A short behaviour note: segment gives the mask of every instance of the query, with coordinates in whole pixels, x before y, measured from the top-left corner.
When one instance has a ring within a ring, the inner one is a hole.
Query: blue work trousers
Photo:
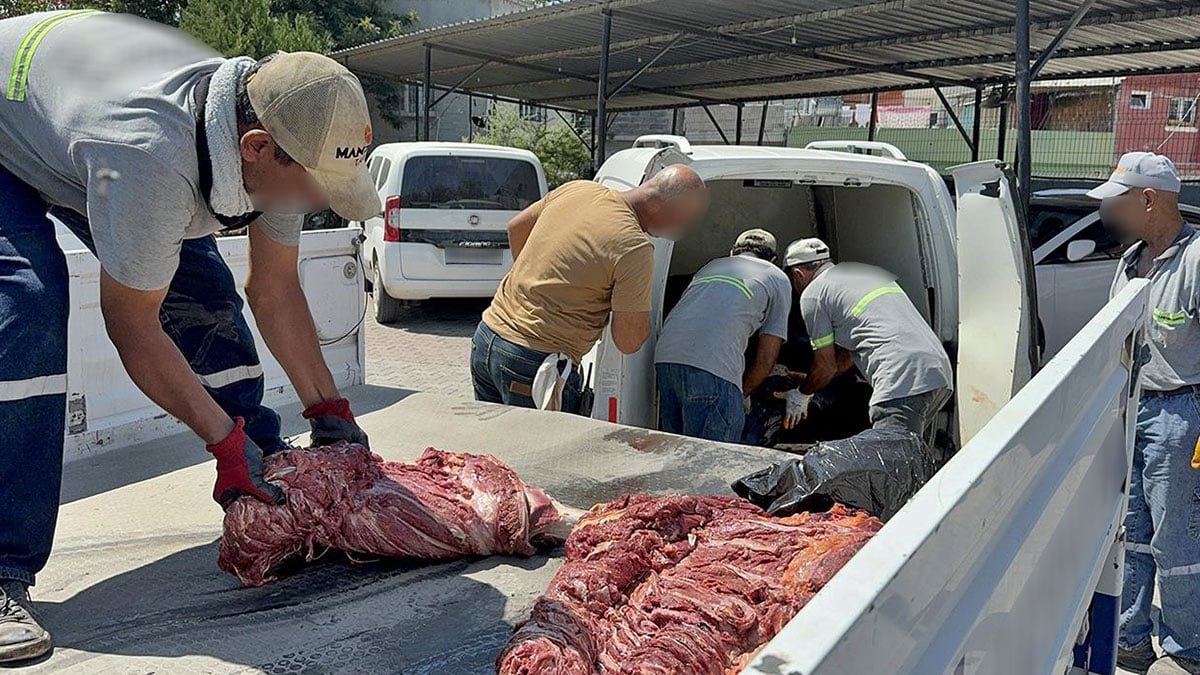
[[[660,363],[655,365],[659,402],[660,429],[666,432],[721,442],[740,443],[746,418],[741,388],[700,368],[674,363]]]
[[[549,354],[530,349],[506,340],[498,335],[481,320],[473,336],[470,363],[475,400],[527,408],[536,408],[532,395],[532,385],[538,370]],[[580,408],[582,380],[577,364],[563,384],[561,412],[578,413]]]
[[[90,248],[94,247],[86,218],[70,210],[49,208],[38,193],[0,165],[0,427],[5,435],[0,447],[0,578],[31,583],[48,559],[56,523],[61,480],[67,382],[68,271],[48,210]],[[266,453],[283,448],[278,414],[261,405],[264,388],[261,366],[251,332],[242,313],[243,302],[213,237],[183,241],[178,268],[160,311],[161,324],[219,405],[231,415],[246,417],[246,432]]]
[[[1150,640],[1152,627],[1151,614],[1154,586],[1158,583],[1161,606],[1160,643],[1165,653],[1189,659],[1200,659],[1200,551],[1200,471],[1189,466],[1200,431],[1200,393],[1187,390],[1167,395],[1146,391],[1139,405],[1129,499],[1125,522],[1127,536],[1118,645],[1128,650]]]

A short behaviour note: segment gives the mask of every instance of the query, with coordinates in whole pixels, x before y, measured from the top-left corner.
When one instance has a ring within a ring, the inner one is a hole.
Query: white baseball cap
[[[263,64],[245,86],[253,107],[264,128],[287,154],[306,169],[328,196],[331,210],[349,220],[365,220],[381,213],[380,200],[365,163],[372,140],[372,127],[366,102],[359,80],[344,67],[326,56],[309,52],[280,52]]]
[[[1181,181],[1173,162],[1167,157],[1149,152],[1132,152],[1122,155],[1109,180],[1088,192],[1088,196],[1097,199],[1102,199],[1122,195],[1132,188],[1149,188],[1162,191],[1178,193],[1181,188]]]
[[[817,238],[805,238],[793,242],[788,246],[785,257],[785,268],[830,259],[830,252],[828,246],[821,240]]]

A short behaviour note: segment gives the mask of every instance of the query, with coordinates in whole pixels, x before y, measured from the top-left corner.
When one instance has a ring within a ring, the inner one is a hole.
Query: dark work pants
[[[0,426],[5,436],[0,446],[0,578],[32,583],[49,556],[58,510],[65,425],[68,299],[68,274],[64,255],[57,243],[53,224],[47,217],[48,207],[35,191],[0,166]],[[219,255],[214,237],[184,241],[177,270],[159,315],[164,329],[220,406],[232,416],[246,417],[248,434],[267,452],[282,448],[279,415],[261,405],[263,393],[262,370],[232,274]],[[57,208],[52,212],[91,248],[89,226],[84,216]]]

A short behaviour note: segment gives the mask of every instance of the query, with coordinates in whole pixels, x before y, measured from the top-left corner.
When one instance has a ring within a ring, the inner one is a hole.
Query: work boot
[[[1146,672],[1149,675],[1200,675],[1200,661],[1167,655],[1155,661]]]
[[[47,653],[51,647],[51,635],[42,627],[33,613],[32,606],[26,584],[13,580],[1,580],[0,585],[0,663],[8,663],[37,658]]]
[[[1117,655],[1117,664],[1120,668],[1134,673],[1145,674],[1158,658],[1150,639],[1132,649],[1125,649],[1118,646]]]

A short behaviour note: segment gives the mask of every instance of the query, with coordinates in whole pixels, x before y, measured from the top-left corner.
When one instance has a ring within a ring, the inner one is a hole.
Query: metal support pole
[[[980,154],[981,121],[982,89],[977,87],[975,90],[973,113],[974,112],[972,131],[972,152],[971,157],[972,161],[978,161]]]
[[[473,101],[474,97],[473,94],[468,94],[468,142],[473,142],[475,125],[473,111]]]
[[[1041,54],[1031,69],[1030,77],[1035,78],[1065,40],[1094,5],[1096,0],[1083,0],[1074,13],[1067,25],[1063,27]]]
[[[874,90],[871,94],[870,104],[871,106],[871,113],[868,125],[868,141],[874,142],[876,138],[878,113],[878,92]]]
[[[431,123],[430,115],[432,107],[432,77],[431,68],[432,48],[426,44],[424,56],[424,77],[422,85],[422,130],[423,128],[422,140],[429,141],[430,137]]]
[[[432,104],[435,106],[448,96],[456,92],[473,77],[491,62],[483,62],[471,71],[459,81],[435,99]]]
[[[729,139],[707,105],[701,105],[704,111],[721,137],[725,145],[730,145]]]
[[[1006,141],[1009,122],[1009,104],[1007,100],[1008,93],[1006,84],[1002,89],[1002,103],[1000,107],[997,144],[997,159],[1001,161],[1005,161],[1006,149]]]
[[[594,161],[595,167],[599,168],[606,158],[607,114],[609,63],[609,56],[611,41],[612,17],[610,12],[604,10],[602,21],[602,35],[601,39],[599,71],[597,83],[597,102],[594,126]]]
[[[607,93],[609,100],[618,95],[658,61],[668,52],[685,36],[682,32],[674,38],[650,59],[645,62],[633,73]]]
[[[974,156],[976,149],[971,136],[967,132],[961,121],[952,106],[939,87],[934,84],[933,88],[943,107],[951,119],[964,141],[969,147]]]
[[[571,121],[566,118],[561,111],[555,109],[554,112],[560,119],[571,131],[585,148],[589,149],[589,152],[594,152],[594,148],[587,143],[583,136]]]
[[[744,107],[740,102],[737,106],[736,114],[735,135],[735,144],[740,146],[742,141],[743,121],[743,115]]]
[[[1016,0],[1016,63],[1015,76],[1016,82],[1017,170],[1018,192],[1020,200],[1019,207],[1023,215],[1027,216],[1031,184],[1031,102],[1030,87],[1031,73],[1030,50],[1030,0]]]
[[[764,142],[765,128],[769,102],[764,101],[761,110],[760,123],[758,132],[757,145],[762,146]]]
[[[671,129],[670,131],[671,135],[678,135],[678,127],[679,109],[672,109],[671,114]]]

